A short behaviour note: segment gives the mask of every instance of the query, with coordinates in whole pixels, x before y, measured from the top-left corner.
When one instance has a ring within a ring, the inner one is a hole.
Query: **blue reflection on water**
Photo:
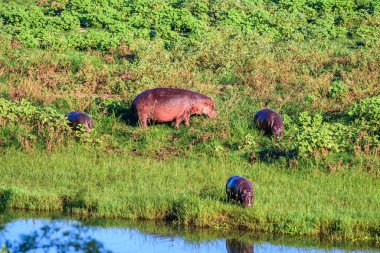
[[[17,247],[26,239],[21,235],[37,235],[34,239],[39,247],[24,252],[120,252],[127,252],[166,253],[170,252],[177,253],[199,253],[234,252],[245,253],[254,252],[258,253],[271,252],[311,252],[315,253],[326,252],[368,252],[366,251],[352,251],[336,249],[331,249],[327,250],[312,248],[300,248],[281,245],[275,245],[267,242],[251,244],[241,244],[238,239],[223,239],[211,240],[203,242],[190,242],[181,237],[173,236],[174,237],[166,236],[147,234],[136,229],[126,228],[109,228],[85,226],[75,221],[65,220],[53,221],[45,220],[19,219],[19,220],[6,224],[5,228],[0,233],[0,244],[8,244],[10,249],[15,251],[22,251]],[[64,250],[59,250],[60,241],[65,239],[62,243],[67,243],[68,239],[73,241],[73,245],[77,245],[84,242],[86,247],[89,245],[93,247],[88,250],[83,247],[76,251],[72,248],[64,248]],[[49,236],[42,237],[41,235],[46,235],[47,227],[52,227]],[[41,249],[41,245],[46,245],[45,250]],[[93,243],[98,243],[96,250]],[[56,248],[50,245],[58,245]]]

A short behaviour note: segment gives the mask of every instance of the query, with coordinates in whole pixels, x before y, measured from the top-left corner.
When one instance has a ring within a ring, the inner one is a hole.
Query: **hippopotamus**
[[[276,112],[272,110],[268,109],[264,109],[257,112],[256,113],[254,117],[254,122],[260,129],[264,130],[267,134],[272,134],[278,138],[282,137],[284,133],[284,124],[282,119],[280,115]]]
[[[208,97],[202,94],[188,90],[175,88],[156,88],[147,90],[137,95],[133,101],[132,106],[133,110],[138,118],[138,122],[140,126],[147,127],[147,121],[156,122],[170,122],[175,120],[175,128],[179,129],[179,126],[183,121],[186,126],[190,126],[190,116],[194,114],[204,114],[211,118],[215,118],[218,114],[215,108],[213,101]]]
[[[247,179],[238,175],[236,175],[231,177],[227,180],[226,184],[227,202],[231,199],[233,199],[244,206],[245,207],[250,207],[253,205],[254,193],[254,189],[252,183]]]
[[[91,117],[89,115],[82,112],[77,111],[73,111],[65,115],[68,119],[70,121],[69,125],[75,130],[77,130],[77,126],[80,124],[83,124],[85,128],[86,131],[89,132],[93,126],[93,121]]]
[[[244,242],[238,239],[226,239],[226,248],[228,253],[254,253],[254,244],[252,243]]]

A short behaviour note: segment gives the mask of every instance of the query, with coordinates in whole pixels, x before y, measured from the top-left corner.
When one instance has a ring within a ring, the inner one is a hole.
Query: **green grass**
[[[2,208],[17,208],[43,210],[60,210],[77,214],[136,219],[162,219],[189,226],[222,229],[234,228],[291,234],[379,241],[379,232],[380,116],[379,28],[379,1],[295,1],[289,4],[282,1],[237,2],[233,1],[113,1],[98,0],[88,4],[69,0],[61,2],[50,1],[29,1],[23,6],[20,1],[0,2],[0,163]],[[134,97],[142,91],[155,87],[176,87],[194,90],[212,98],[219,113],[218,118],[192,117],[189,128],[182,126],[175,131],[170,124],[156,124],[143,131],[132,123],[130,106]],[[256,203],[253,209],[245,209],[224,202],[224,183],[232,174],[241,174],[251,179],[256,187]],[[252,125],[254,112],[266,107],[276,110],[285,118],[285,136],[280,142],[266,136]],[[73,109],[87,112],[94,118],[95,126],[91,134],[72,133],[63,116]]]
[[[168,220],[178,224],[199,227],[210,227],[214,229],[238,229],[296,235],[310,235],[338,239],[374,241],[379,242],[380,215],[378,211],[380,207],[380,181],[377,175],[362,172],[356,168],[349,168],[332,174],[323,172],[314,166],[301,170],[284,170],[272,164],[264,163],[249,164],[243,160],[231,157],[221,158],[205,157],[173,158],[162,161],[154,159],[129,155],[116,156],[90,151],[81,151],[77,149],[69,149],[49,154],[38,152],[27,154],[19,152],[7,152],[0,157],[2,179],[0,183],[2,207],[35,210],[63,211],[87,216],[135,219]],[[232,203],[225,203],[225,183],[228,177],[235,174],[240,174],[252,180],[255,188],[255,202],[253,208],[243,208]]]

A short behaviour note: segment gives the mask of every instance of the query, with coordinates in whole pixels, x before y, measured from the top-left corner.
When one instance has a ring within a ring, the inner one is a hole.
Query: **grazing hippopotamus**
[[[256,113],[254,117],[254,122],[259,128],[263,130],[267,133],[271,133],[272,134],[278,138],[282,137],[284,133],[284,124],[282,119],[280,115],[276,112],[272,110],[268,109],[264,109],[257,112]]]
[[[243,177],[236,175],[231,177],[227,180],[226,185],[227,200],[233,199],[244,206],[245,207],[251,207],[253,204],[254,195],[254,191],[252,183],[247,179]]]
[[[75,131],[80,123],[84,125],[87,132],[89,132],[93,126],[93,121],[91,117],[87,114],[81,112],[75,111],[69,112],[71,113],[66,114],[66,116],[70,122],[69,124]]]
[[[170,122],[175,120],[175,128],[178,128],[182,121],[187,126],[189,126],[190,116],[194,114],[204,114],[211,118],[215,118],[218,114],[211,98],[199,93],[187,90],[175,88],[157,88],[153,89],[147,90],[137,95],[132,104],[132,107],[138,118],[139,126],[147,127],[147,121],[158,122]]]
[[[244,242],[238,239],[226,239],[226,248],[228,253],[254,253],[254,244],[252,243]]]

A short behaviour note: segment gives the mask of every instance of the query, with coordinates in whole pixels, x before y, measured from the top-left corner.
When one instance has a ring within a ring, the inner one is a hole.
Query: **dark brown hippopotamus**
[[[226,242],[226,248],[228,253],[254,253],[254,244],[252,243],[244,242],[238,239],[227,239]]]
[[[77,130],[77,126],[80,124],[84,125],[86,131],[88,132],[92,129],[93,125],[93,121],[91,117],[89,115],[82,112],[75,111],[69,112],[71,113],[66,114],[66,116],[70,122],[69,125],[75,130]]]
[[[247,179],[243,177],[236,175],[231,177],[227,180],[226,185],[227,200],[233,199],[244,206],[245,207],[250,207],[253,205],[254,195],[254,189],[252,183]]]
[[[254,122],[260,129],[264,130],[267,134],[272,134],[278,138],[282,137],[284,133],[284,124],[282,119],[280,115],[276,112],[272,110],[268,109],[264,109],[257,112],[256,113],[254,117]]]
[[[211,118],[215,118],[218,114],[211,98],[199,93],[187,90],[175,88],[156,88],[154,89],[147,90],[136,96],[132,104],[132,107],[138,118],[138,122],[140,126],[146,127],[148,121],[153,122],[170,122],[175,120],[175,128],[178,128],[182,121],[187,126],[189,126],[190,116],[194,114],[204,114]]]

